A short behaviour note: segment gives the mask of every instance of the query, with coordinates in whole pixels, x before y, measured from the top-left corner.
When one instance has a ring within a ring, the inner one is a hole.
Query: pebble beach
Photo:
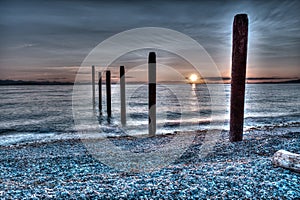
[[[254,130],[246,133],[242,142],[229,143],[228,138],[228,132],[224,131],[221,138],[215,145],[210,153],[204,158],[197,156],[202,143],[201,132],[198,132],[192,144],[182,156],[166,167],[150,172],[129,172],[117,170],[102,163],[91,155],[80,139],[55,140],[50,142],[38,142],[0,146],[0,156],[0,199],[7,199],[131,199],[300,199],[300,174],[289,170],[273,166],[271,159],[276,150],[284,149],[296,153],[300,153],[300,131],[282,133],[277,130],[267,130],[261,133]],[[148,146],[156,145],[171,136],[148,138]],[[123,144],[127,143],[128,138],[112,138],[116,143]],[[130,139],[129,146],[136,147],[137,141]]]

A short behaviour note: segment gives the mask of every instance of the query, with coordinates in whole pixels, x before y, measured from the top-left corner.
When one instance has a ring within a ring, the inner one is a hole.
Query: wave
[[[12,134],[3,135],[1,136],[0,145],[1,146],[21,145],[35,143],[47,143],[55,141],[73,140],[84,139],[96,139],[125,136],[137,136],[142,134],[135,129],[136,132],[129,132],[134,135],[129,135],[121,128],[118,129],[110,127],[102,127],[101,129],[89,132],[83,131],[87,129],[82,129],[82,131],[76,132],[67,132],[60,134],[50,132],[41,134],[33,133],[25,133],[27,132],[10,135]],[[261,133],[268,134],[284,134],[293,132],[300,133],[300,122],[295,122],[293,123],[288,123],[278,126],[266,126],[249,129],[250,130],[245,130],[245,134],[263,134]],[[190,128],[186,129],[182,128],[181,130],[177,131],[166,130],[156,134],[158,135],[171,134],[175,134],[179,132],[203,131],[206,131],[206,129],[191,130]],[[211,130],[218,131],[226,136],[229,131],[225,129],[215,128]],[[102,134],[99,134],[99,131],[102,131]],[[144,135],[147,135],[147,132],[145,132]]]

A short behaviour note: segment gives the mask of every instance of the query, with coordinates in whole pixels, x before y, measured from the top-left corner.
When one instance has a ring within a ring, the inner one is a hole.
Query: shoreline
[[[15,137],[20,135],[16,133],[10,134],[4,134],[0,135],[0,147],[19,146],[35,144],[35,145],[55,142],[73,140],[89,139],[94,140],[99,140],[108,138],[111,139],[116,139],[145,138],[149,138],[148,134],[136,135],[126,135],[118,133],[104,133],[96,132],[94,131],[90,131],[87,133],[81,133],[75,132],[67,133],[21,133],[19,138]],[[290,123],[279,125],[274,126],[272,125],[268,126],[256,127],[251,127],[244,130],[244,136],[249,137],[255,135],[261,136],[262,135],[279,135],[288,133],[293,132],[300,132],[300,122],[290,122]],[[191,134],[204,133],[209,130],[191,130],[189,131],[177,131],[159,134],[155,135],[155,138],[160,137],[167,137],[176,135],[181,134]],[[224,129],[213,129],[209,132],[215,131],[220,132],[222,138],[228,136],[228,130]],[[28,138],[22,136],[26,136],[28,134]]]
[[[296,153],[300,153],[300,132],[279,133],[275,134],[268,131],[261,133],[254,132],[245,133],[243,142],[229,143],[228,138],[228,133],[224,132],[209,154],[203,158],[197,156],[203,142],[200,131],[188,150],[171,164],[156,171],[141,173],[119,171],[102,163],[91,155],[80,139],[62,140],[51,142],[8,146],[6,147],[1,146],[0,169],[1,173],[0,198],[28,198],[32,197],[45,198],[141,198],[244,198],[300,198],[300,174],[281,168],[275,168],[271,162],[271,158],[277,150],[284,149]],[[129,138],[110,138],[120,145],[132,148],[138,143]],[[151,138],[147,141],[143,141],[145,145],[156,145],[164,139],[174,137],[170,136]]]

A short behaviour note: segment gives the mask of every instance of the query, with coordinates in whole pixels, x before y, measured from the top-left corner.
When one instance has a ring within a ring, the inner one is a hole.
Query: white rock
[[[284,168],[289,169],[296,172],[300,173],[300,155],[298,154],[292,153],[285,150],[279,150],[273,155],[272,162],[275,166],[279,166]]]

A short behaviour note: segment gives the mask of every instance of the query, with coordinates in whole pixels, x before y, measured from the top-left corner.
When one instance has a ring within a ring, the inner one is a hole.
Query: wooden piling
[[[93,109],[95,106],[95,68],[96,67],[92,66],[92,99]]]
[[[235,16],[233,26],[233,41],[232,39],[233,44],[232,49],[232,62],[231,85],[231,99],[230,122],[230,142],[242,141],[243,137],[244,108],[245,94],[246,69],[247,55],[248,31],[248,18],[246,14],[239,14]]]
[[[111,73],[110,71],[106,71],[106,88],[107,104],[107,116],[110,117],[111,117]]]
[[[121,124],[124,126],[126,123],[126,104],[125,87],[125,70],[124,66],[120,66],[120,93],[121,109]]]
[[[98,106],[99,110],[99,114],[102,115],[102,73],[100,72],[98,72],[98,100],[99,98],[98,103],[99,101]]]
[[[148,93],[149,91],[148,98],[148,103],[149,111],[148,115],[149,125],[148,131],[150,136],[154,136],[156,132],[156,56],[155,52],[151,52],[149,53],[148,62],[148,88],[149,86]]]

